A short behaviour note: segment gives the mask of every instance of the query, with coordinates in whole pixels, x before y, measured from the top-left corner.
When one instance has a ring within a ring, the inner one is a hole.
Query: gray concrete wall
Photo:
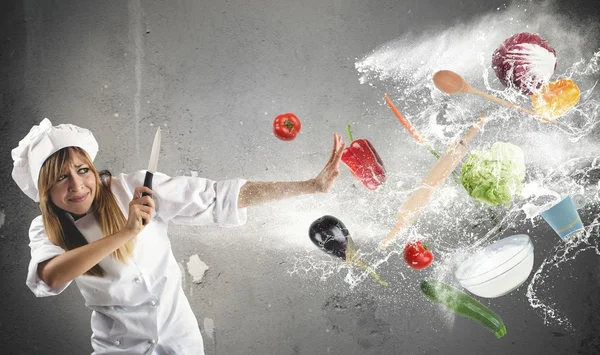
[[[378,149],[392,177],[391,186],[401,186],[394,172],[416,170],[410,184],[427,168],[426,155],[403,131],[382,103],[383,86],[362,84],[354,64],[379,47],[409,37],[458,28],[484,15],[500,14],[506,1],[486,0],[368,0],[246,1],[242,0],[16,1],[4,0],[0,8],[0,213],[0,267],[1,271],[0,354],[78,354],[91,352],[89,313],[75,284],[58,297],[36,299],[24,284],[29,256],[27,232],[30,221],[39,213],[36,205],[25,197],[11,179],[10,151],[35,123],[48,116],[54,123],[72,123],[91,129],[102,147],[95,164],[117,173],[146,168],[152,138],[159,124],[163,130],[160,170],[168,174],[198,175],[214,179],[241,177],[250,180],[300,180],[314,177],[329,157],[332,131],[342,133],[346,123],[352,123],[357,137],[368,137]],[[315,249],[306,236],[309,223],[324,214],[339,216],[366,250],[372,249],[393,223],[393,213],[401,200],[389,190],[377,198],[356,183],[345,167],[331,194],[304,197],[251,208],[247,225],[234,229],[170,226],[170,233],[175,255],[184,272],[184,287],[200,324],[208,354],[599,354],[600,270],[597,253],[586,252],[551,279],[552,297],[577,326],[575,331],[566,330],[558,324],[545,324],[543,317],[526,299],[526,284],[506,297],[481,301],[502,316],[509,332],[501,341],[471,321],[450,317],[418,294],[418,281],[434,271],[409,271],[399,256],[393,253],[377,270],[391,285],[385,289],[368,278],[352,289],[344,279],[348,269],[336,270],[337,263]],[[566,1],[555,3],[550,11],[563,14],[575,26],[585,22],[593,35],[600,15],[597,1]],[[271,122],[276,113],[294,111],[304,123],[301,135],[293,142],[281,142],[271,135]],[[535,230],[536,269],[558,240],[546,224],[515,223],[513,231]],[[200,283],[194,283],[187,263],[194,254],[210,267]],[[544,22],[534,18],[542,5],[528,2],[533,23]],[[588,208],[584,220],[592,221],[598,212]],[[433,221],[422,228],[444,228]],[[592,40],[588,49],[599,48]],[[598,137],[597,128],[588,137]]]

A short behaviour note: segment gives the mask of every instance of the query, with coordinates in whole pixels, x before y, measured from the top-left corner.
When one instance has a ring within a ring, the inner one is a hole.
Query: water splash
[[[294,259],[293,267],[288,272],[289,275],[301,274],[320,275],[321,281],[326,281],[332,277],[345,273],[343,280],[348,285],[351,290],[362,283],[366,280],[370,280],[376,282],[368,271],[353,264],[347,263],[337,258],[331,257],[323,258],[323,255],[314,253],[308,255],[298,256]],[[366,263],[375,273],[382,264],[387,264],[390,256],[397,254],[396,252],[389,253],[386,257],[377,258],[380,254],[374,251],[369,253],[359,253],[360,259]],[[404,275],[400,274],[401,279],[407,279]]]
[[[574,260],[580,255],[588,251],[594,251],[596,255],[600,255],[599,243],[597,242],[598,231],[600,224],[597,218],[592,223],[587,226],[582,232],[566,241],[556,244],[547,257],[534,274],[527,288],[526,295],[531,306],[540,312],[545,324],[554,324],[559,325],[570,331],[578,330],[570,320],[568,315],[561,311],[558,300],[550,295],[541,295],[541,290],[555,287],[551,279],[552,271],[557,272],[564,267],[567,262]]]
[[[526,157],[527,172],[523,192],[509,208],[485,206],[469,197],[461,186],[449,181],[437,190],[417,221],[403,232],[384,255],[374,252],[370,255],[376,268],[399,255],[406,241],[416,238],[426,241],[436,252],[436,260],[431,270],[436,278],[453,284],[453,269],[473,250],[492,242],[505,235],[508,230],[529,223],[534,227],[543,221],[539,214],[560,197],[568,194],[581,193],[587,198],[589,209],[599,204],[600,169],[596,156],[600,156],[600,146],[591,134],[597,131],[600,103],[596,89],[600,74],[600,55],[597,25],[581,22],[576,24],[553,8],[553,3],[537,4],[523,2],[445,30],[418,35],[408,35],[381,46],[355,63],[361,82],[382,93],[380,105],[384,106],[383,93],[387,92],[403,114],[420,130],[427,142],[439,151],[443,151],[464,133],[483,112],[490,118],[480,135],[471,144],[471,149],[487,149],[496,141],[510,142],[521,147]],[[517,32],[538,32],[556,49],[559,64],[551,80],[571,78],[581,89],[581,101],[554,124],[546,124],[524,114],[468,94],[446,96],[434,87],[431,78],[434,72],[443,69],[455,70],[474,87],[523,107],[531,107],[530,98],[500,84],[491,67],[491,54],[502,41]],[[390,172],[387,186],[367,198],[357,189],[348,188],[338,194],[340,210],[356,211],[356,206],[361,206],[361,215],[353,218],[353,230],[359,230],[371,237],[386,235],[391,228],[390,218],[434,162],[414,149],[412,155],[403,150],[401,155],[408,167],[401,172]],[[556,246],[537,269],[528,287],[527,296],[532,307],[542,312],[545,320],[572,327],[568,319],[553,301],[542,296],[549,270],[557,269],[587,250],[598,252],[597,226],[595,221],[587,226],[585,236]],[[292,274],[302,272],[319,274],[324,281],[345,271],[344,281],[353,289],[369,276],[337,261],[328,262],[312,256],[297,260]],[[407,144],[414,144],[407,133],[404,138]],[[389,113],[381,120],[390,120]]]

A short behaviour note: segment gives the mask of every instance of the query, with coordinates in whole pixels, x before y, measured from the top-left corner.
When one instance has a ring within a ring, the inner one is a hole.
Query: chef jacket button
[[[115,345],[120,345],[120,340],[118,339],[117,338],[114,342]]]
[[[151,302],[152,307],[153,306],[157,306],[157,301],[153,300]]]
[[[154,344],[157,342],[153,339],[149,340],[148,339],[148,343],[150,344]]]
[[[139,283],[141,283],[142,280],[138,277],[135,277],[134,280],[134,282]]]

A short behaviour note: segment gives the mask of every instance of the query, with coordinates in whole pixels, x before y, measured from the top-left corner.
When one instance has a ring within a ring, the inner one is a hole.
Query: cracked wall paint
[[[205,272],[209,269],[208,265],[201,261],[198,255],[194,254],[195,255],[190,256],[189,260],[187,263],[188,272],[192,277],[192,281],[197,284],[201,282]]]

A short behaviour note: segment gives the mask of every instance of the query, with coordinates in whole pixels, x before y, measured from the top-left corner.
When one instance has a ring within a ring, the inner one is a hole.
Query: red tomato
[[[285,113],[279,115],[274,119],[273,124],[273,131],[276,137],[282,140],[286,141],[290,141],[294,139],[301,129],[301,123],[297,116],[292,113]]]
[[[433,262],[434,258],[434,254],[423,245],[421,241],[412,241],[407,243],[404,249],[404,253],[403,253],[405,262],[412,268],[418,270],[423,269],[427,267]]]

